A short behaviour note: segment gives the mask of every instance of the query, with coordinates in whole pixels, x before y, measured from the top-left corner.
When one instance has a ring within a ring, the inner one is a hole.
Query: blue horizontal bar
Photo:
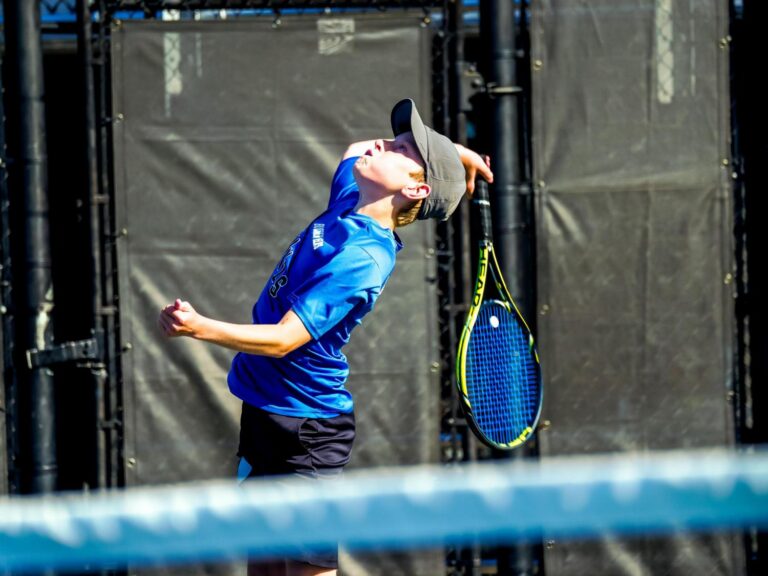
[[[359,471],[333,482],[311,482],[299,479],[256,480],[239,487],[230,482],[138,489],[75,496],[21,497],[0,501],[0,570],[27,570],[145,564],[190,562],[289,554],[299,547],[321,549],[340,543],[351,549],[410,548],[476,541],[491,544],[522,538],[584,538],[607,534],[629,534],[719,530],[751,526],[768,528],[768,455],[707,451],[583,458],[558,458],[535,462],[497,462],[463,466]]]

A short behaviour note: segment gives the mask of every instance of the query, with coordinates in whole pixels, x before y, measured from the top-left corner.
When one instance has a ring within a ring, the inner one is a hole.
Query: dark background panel
[[[731,402],[734,380],[733,190],[731,185],[729,135],[728,55],[719,42],[728,34],[727,1],[686,3],[644,0],[579,3],[545,0],[533,6],[532,28],[534,177],[536,182],[539,339],[546,389],[540,440],[541,456],[727,446],[734,445],[734,414]],[[715,534],[704,536],[683,535],[667,538],[604,538],[590,543],[550,542],[545,551],[546,574],[737,574],[745,563],[738,535]]]
[[[548,309],[539,321],[548,388],[546,414],[552,425],[542,440],[565,434],[547,447],[550,454],[600,450],[604,445],[590,446],[567,438],[581,436],[580,426],[604,422],[607,446],[614,445],[615,422],[628,422],[647,430],[647,438],[639,444],[649,449],[727,445],[733,441],[732,420],[726,400],[732,360],[728,357],[730,292],[721,255],[723,245],[729,245],[723,202],[716,191],[620,191],[603,193],[549,192],[542,222],[547,261],[539,270],[548,288],[540,304]]]
[[[331,178],[346,146],[353,141],[390,136],[389,111],[400,97],[414,97],[428,118],[430,65],[426,49],[429,36],[419,17],[368,15],[344,19],[338,52],[325,53],[326,18],[290,17],[276,31],[269,21],[159,23],[129,21],[114,33],[113,99],[121,120],[115,126],[115,161],[120,289],[121,336],[128,349],[123,356],[127,479],[131,486],[234,476],[240,402],[227,391],[226,376],[233,352],[195,341],[163,339],[155,321],[160,308],[177,297],[189,300],[202,314],[232,322],[250,322],[251,307],[287,245],[327,204]],[[372,314],[366,317],[347,348],[359,431],[351,467],[433,463],[439,459],[439,399],[437,378],[436,301],[433,224],[418,223],[398,231],[406,247],[398,254],[398,264]],[[346,556],[346,574],[433,574],[442,570],[442,552],[420,554]]]
[[[742,574],[743,570],[736,570],[728,560],[735,552],[730,546],[731,540],[720,533],[704,535],[679,534],[663,538],[640,536],[633,538],[619,538],[608,535],[588,541],[562,543],[550,540],[547,558],[546,573],[573,576],[588,574],[596,576],[630,576],[638,574],[656,575],[661,574]]]
[[[534,25],[532,32],[534,70],[534,109],[537,137],[536,162],[540,175],[547,175],[546,183],[559,189],[571,187],[578,189],[621,187],[628,188],[667,187],[698,188],[718,179],[723,150],[719,144],[727,132],[727,114],[711,103],[720,102],[727,79],[727,52],[720,48],[720,40],[727,35],[727,0],[682,3],[650,0],[572,2],[545,0],[533,4],[534,20],[547,26]],[[555,84],[568,87],[567,91],[555,89]]]

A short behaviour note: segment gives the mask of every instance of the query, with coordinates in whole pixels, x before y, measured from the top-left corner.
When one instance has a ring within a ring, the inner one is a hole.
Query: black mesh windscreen
[[[271,19],[205,22],[126,22],[113,31],[113,90],[115,122],[115,170],[119,240],[121,338],[131,345],[123,360],[124,374],[127,479],[131,486],[234,476],[240,403],[228,392],[225,377],[234,352],[196,341],[163,339],[156,322],[160,308],[177,297],[190,301],[201,314],[236,323],[250,323],[251,307],[287,245],[326,206],[332,174],[349,142],[390,136],[389,115],[392,104],[404,97],[414,97],[426,115],[430,108],[429,30],[421,27],[422,14],[329,17],[284,17],[276,28]],[[436,374],[436,297],[431,225],[418,223],[401,230],[405,248],[398,256],[398,265],[375,310],[355,332],[346,351],[352,368],[349,386],[355,396],[358,431],[352,467],[433,462],[438,459],[439,396]],[[399,558],[344,556],[346,574],[436,573],[442,563],[441,552]]]
[[[532,32],[534,155],[537,207],[539,341],[545,384],[543,420],[549,427],[539,434],[542,455],[654,450],[732,445],[734,432],[731,403],[734,325],[733,310],[732,198],[729,140],[728,53],[721,42],[728,34],[728,2],[713,0],[685,3],[666,0],[593,1],[586,3],[543,0],[533,3]],[[620,539],[609,536],[591,543],[550,543],[545,556],[547,574],[731,574],[743,561],[737,535],[692,536],[682,534],[677,537]]]
[[[6,397],[7,378],[6,359],[11,353],[11,342],[6,339],[5,327],[8,322],[4,317],[0,325],[0,343],[2,347],[2,355],[0,355],[0,374],[4,375],[0,386],[0,494],[8,494],[8,456],[7,439],[8,407]],[[2,277],[3,283],[10,279],[8,270],[9,256],[8,252],[9,246],[9,220],[7,208],[8,199],[6,162],[5,115],[4,99],[0,96],[0,116],[3,120],[0,124],[0,201],[3,205],[0,209],[0,263],[2,263]],[[9,293],[8,288],[2,288],[0,303],[5,309],[7,304],[6,297]],[[0,85],[4,77],[2,56],[0,56]]]

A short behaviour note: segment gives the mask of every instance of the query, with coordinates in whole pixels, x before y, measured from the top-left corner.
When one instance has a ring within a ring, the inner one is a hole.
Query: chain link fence
[[[422,9],[426,12],[433,8],[442,6],[444,0],[108,0],[101,2],[90,0],[91,10],[103,9],[111,13],[122,12],[121,17],[147,18],[161,18],[164,11],[179,11],[181,18],[202,19],[219,19],[266,16],[284,13],[297,14],[347,10],[366,11],[381,11],[397,9]],[[39,0],[42,22],[54,23],[75,21],[77,0]],[[2,22],[3,6],[0,2],[0,22]]]

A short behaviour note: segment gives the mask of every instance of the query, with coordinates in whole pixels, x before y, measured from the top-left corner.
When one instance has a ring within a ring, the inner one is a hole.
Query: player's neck
[[[385,197],[374,199],[366,198],[362,193],[354,211],[367,216],[373,219],[382,226],[389,229],[394,230],[396,226],[396,209],[392,201],[392,197]]]

